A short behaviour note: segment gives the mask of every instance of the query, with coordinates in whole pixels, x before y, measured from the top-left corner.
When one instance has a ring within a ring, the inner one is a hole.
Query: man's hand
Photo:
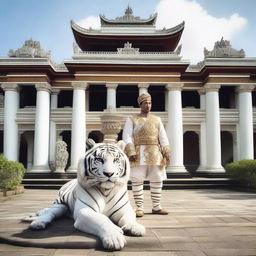
[[[129,159],[131,162],[135,162],[137,158],[137,156],[135,155],[133,155],[129,157]]]
[[[169,155],[165,155],[164,158],[165,165],[166,167],[169,166],[170,162],[170,158]]]

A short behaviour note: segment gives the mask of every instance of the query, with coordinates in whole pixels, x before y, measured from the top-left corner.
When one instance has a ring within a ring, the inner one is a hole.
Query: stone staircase
[[[168,175],[168,179],[164,181],[163,189],[200,189],[223,188],[231,188],[232,184],[228,177],[224,175],[217,175],[209,177],[194,177],[187,175]],[[68,174],[26,174],[23,179],[22,183],[25,188],[34,189],[58,189],[64,184],[74,178],[76,178],[76,174]],[[150,182],[146,181],[144,187],[145,189],[149,189],[149,183]],[[131,184],[129,181],[128,185],[128,189],[131,189]]]

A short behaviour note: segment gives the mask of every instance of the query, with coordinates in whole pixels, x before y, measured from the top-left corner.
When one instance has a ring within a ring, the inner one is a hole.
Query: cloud
[[[158,15],[156,27],[161,30],[163,27],[170,28],[175,26],[185,20],[185,28],[180,42],[182,43],[182,50],[181,54],[185,59],[189,59],[192,63],[196,63],[204,58],[203,54],[203,50],[205,46],[208,50],[212,50],[215,42],[220,40],[222,36],[226,40],[230,40],[232,46],[232,38],[244,28],[247,24],[247,20],[238,14],[233,14],[229,17],[218,18],[211,15],[196,1],[184,0],[161,0],[157,6],[156,11]]]
[[[183,21],[185,21],[185,28],[180,43],[182,43],[182,53],[183,59],[187,59],[191,61],[191,63],[196,63],[204,58],[203,51],[205,46],[208,50],[212,50],[215,42],[220,40],[222,37],[226,40],[230,40],[232,46],[232,38],[241,31],[247,24],[246,18],[242,17],[238,14],[235,13],[228,17],[217,18],[211,15],[195,0],[161,0],[156,7],[156,11],[158,14],[156,27],[161,30],[163,27],[170,28],[179,24]],[[99,29],[100,27],[100,21],[99,17],[94,16],[90,16],[77,22],[81,27]]]
[[[100,27],[100,18],[95,16],[88,16],[90,17],[86,17],[86,18],[81,20],[77,22],[78,25],[85,28],[90,28],[90,27],[95,29],[99,29]]]

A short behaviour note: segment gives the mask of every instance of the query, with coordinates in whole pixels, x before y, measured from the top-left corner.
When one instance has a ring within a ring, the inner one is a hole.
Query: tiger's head
[[[98,186],[103,189],[112,189],[115,185],[120,184],[127,184],[129,178],[130,170],[130,166],[129,161],[124,151],[125,143],[122,141],[120,141],[116,144],[100,143],[96,143],[92,140],[90,138],[87,142],[87,150],[84,157],[79,161],[77,176],[78,176],[78,181],[82,187],[86,188],[94,186]]]

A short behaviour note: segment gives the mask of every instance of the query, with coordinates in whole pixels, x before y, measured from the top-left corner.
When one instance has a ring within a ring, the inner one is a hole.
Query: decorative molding
[[[151,85],[148,83],[139,83],[138,86],[138,88],[142,88],[149,89],[147,88]]]
[[[3,83],[1,86],[1,88],[5,91],[12,91],[19,92],[20,88],[19,88],[18,84],[14,83]]]
[[[104,74],[100,73],[94,74],[88,73],[90,74],[74,74],[75,77],[89,77],[87,76],[96,77],[102,76],[107,77],[172,77],[179,78],[182,76],[178,75],[148,75],[130,74]],[[58,82],[66,82],[66,80],[62,80],[64,81],[55,81]],[[199,83],[197,82],[189,82],[192,83]]]
[[[206,93],[209,92],[218,92],[220,88],[220,84],[207,84],[204,86]]]
[[[106,87],[108,88],[115,89],[118,87],[118,83],[106,83]]]
[[[56,88],[52,88],[51,93],[53,95],[58,95],[59,94],[61,90]]]
[[[184,83],[169,83],[166,85],[166,89],[169,91],[182,91],[183,85],[184,87]]]
[[[88,88],[88,83],[87,82],[79,81],[75,81],[77,82],[72,82],[72,86],[74,90],[86,90],[87,86]]]
[[[18,49],[15,51],[12,49],[9,50],[8,55],[9,57],[13,57],[38,58],[50,58],[51,56],[51,51],[45,51],[45,50],[41,48],[40,43],[39,41],[35,41],[31,39],[30,40],[26,40],[22,47]]]
[[[237,94],[238,93],[247,92],[252,92],[254,89],[256,85],[255,83],[255,85],[251,84],[243,84],[239,85],[236,89]]]
[[[47,83],[38,83],[34,85],[36,86],[35,87],[37,91],[45,91],[49,93],[51,92],[51,85]]]
[[[207,58],[217,57],[218,58],[227,58],[225,57],[234,58],[243,58],[245,57],[245,53],[243,49],[239,50],[233,49],[230,43],[230,41],[222,39],[224,38],[222,37],[220,41],[215,42],[214,48],[212,51],[208,51],[205,47],[204,50],[204,57]]]
[[[245,74],[233,75],[221,74],[223,75],[209,75],[208,78],[250,78],[250,75],[249,74],[243,75]]]
[[[206,94],[206,90],[203,88],[199,89],[197,91],[199,95],[205,95]]]

